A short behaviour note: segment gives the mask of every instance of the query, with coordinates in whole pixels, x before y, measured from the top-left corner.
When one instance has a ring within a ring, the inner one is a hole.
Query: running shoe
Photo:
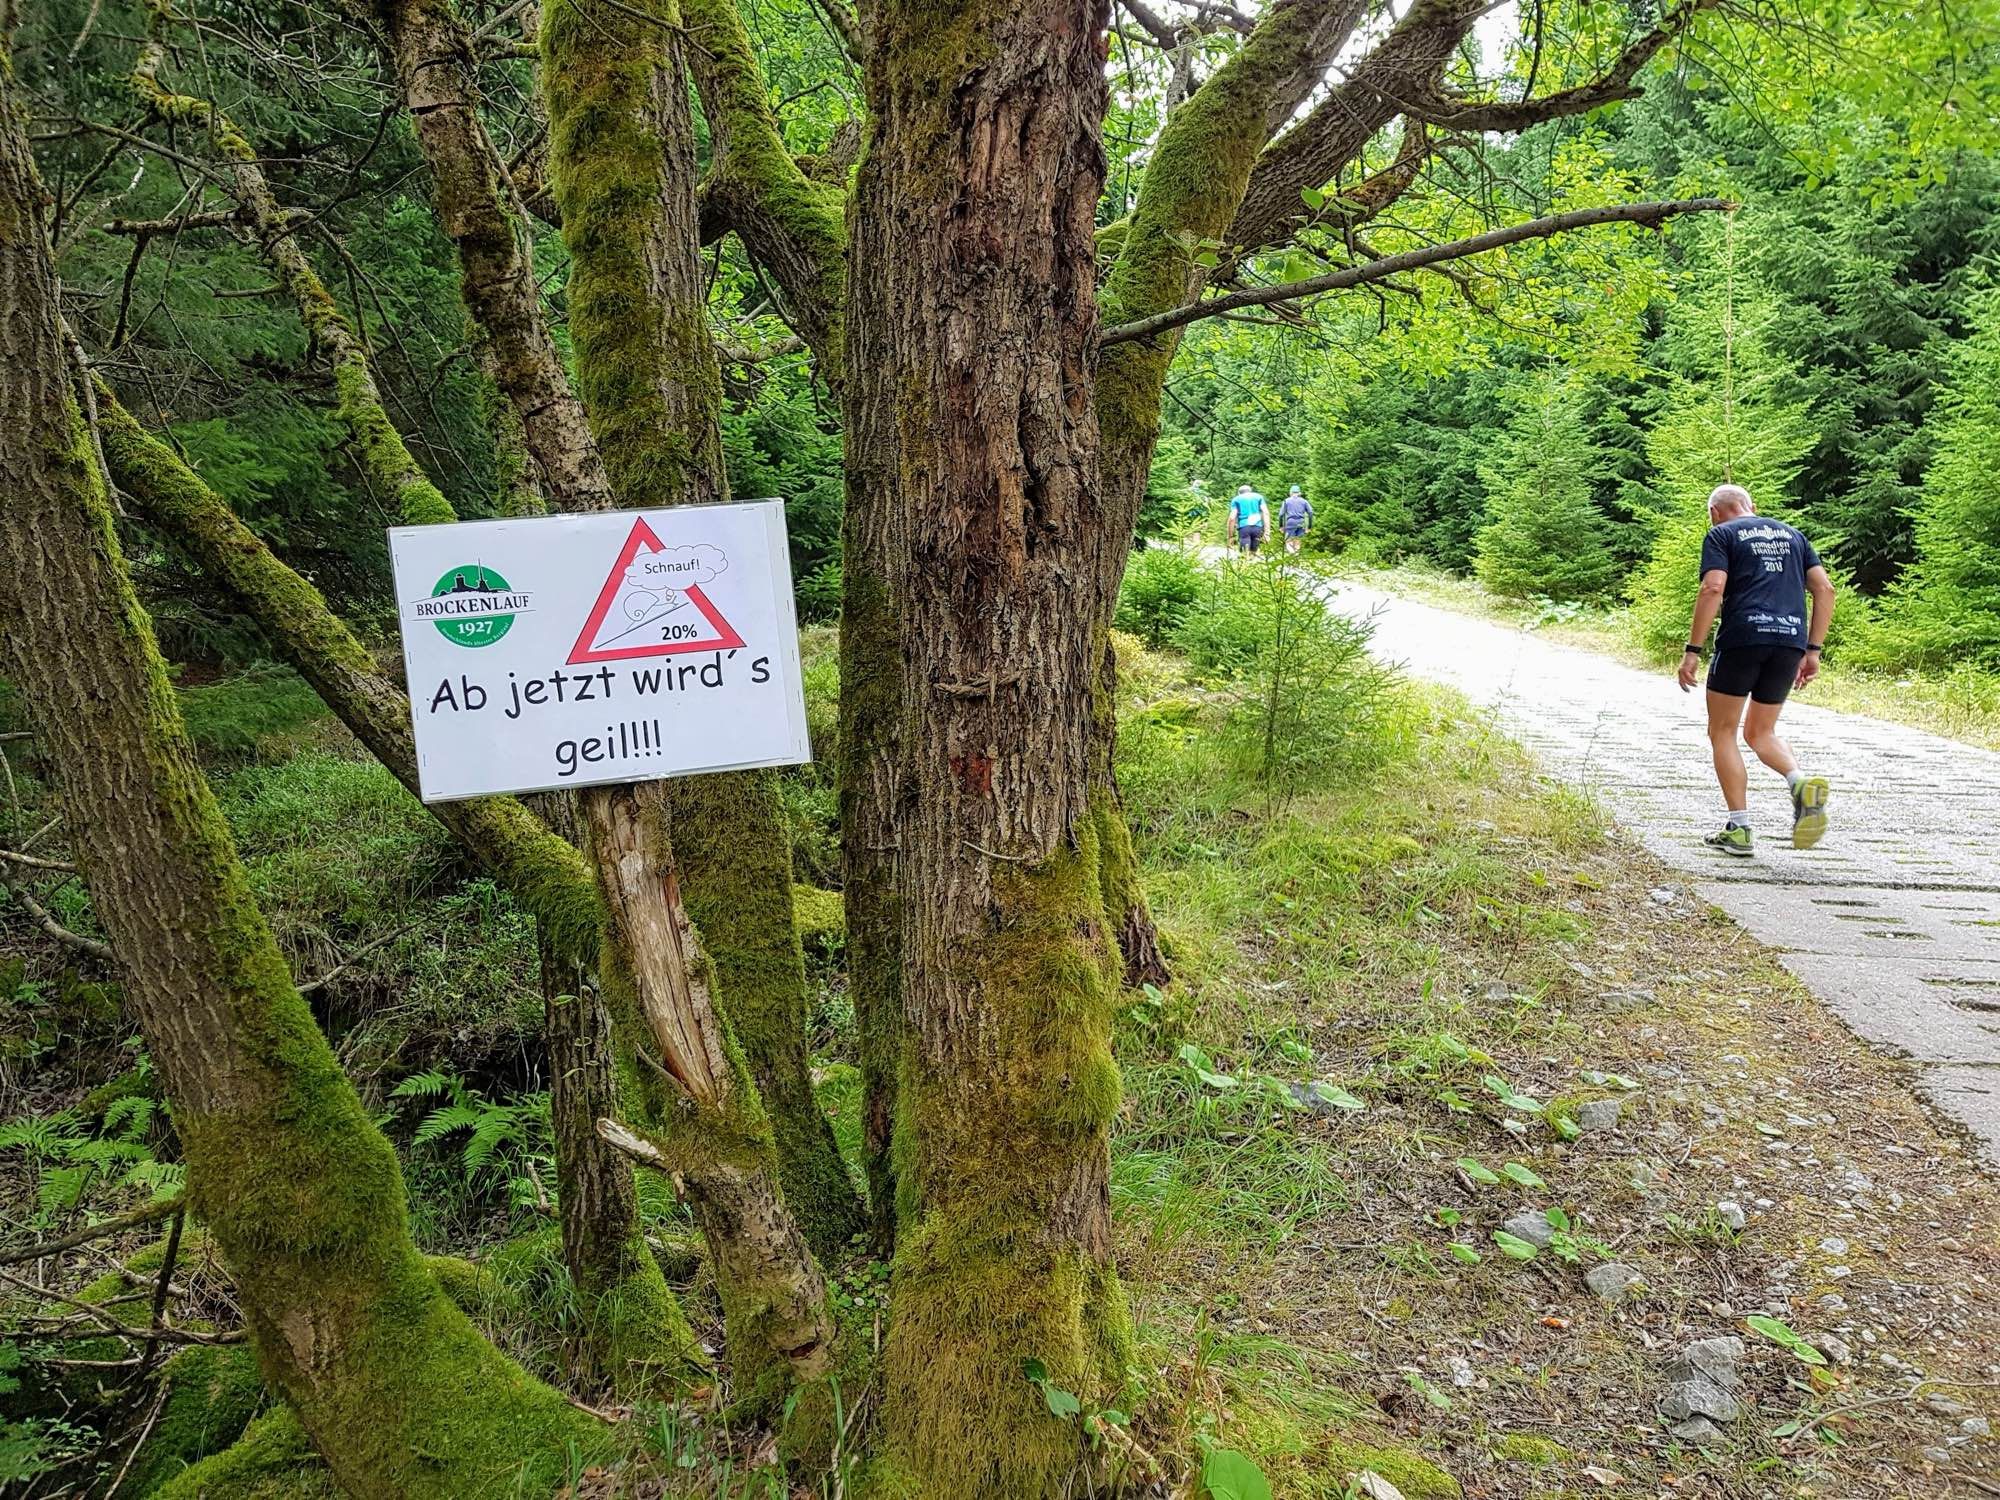
[[[1829,784],[1826,778],[1814,776],[1801,780],[1791,791],[1794,814],[1793,841],[1796,849],[1808,849],[1817,844],[1824,835],[1827,825],[1826,805],[1830,796]]]
[[[1705,839],[1707,845],[1735,857],[1749,858],[1753,853],[1751,828],[1740,825],[1728,825]]]

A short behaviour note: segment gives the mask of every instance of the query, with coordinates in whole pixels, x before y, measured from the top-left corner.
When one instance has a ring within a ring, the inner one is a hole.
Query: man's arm
[[[1677,680],[1684,689],[1691,689],[1698,673],[1699,663],[1698,646],[1705,641],[1722,606],[1728,580],[1727,570],[1720,568],[1712,568],[1704,571],[1695,603],[1688,641],[1689,649],[1683,654],[1677,674]]]
[[[1836,590],[1824,565],[1815,565],[1807,571],[1806,584],[1811,603],[1808,631],[1808,646],[1797,673],[1796,685],[1803,687],[1817,676],[1821,665],[1821,650],[1829,632],[1835,606]]]

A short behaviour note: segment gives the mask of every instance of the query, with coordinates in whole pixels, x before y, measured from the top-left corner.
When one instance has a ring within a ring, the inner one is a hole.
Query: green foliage
[[[299,749],[306,733],[329,718],[327,709],[310,686],[290,668],[261,660],[232,677],[207,685],[182,689],[180,696],[182,714],[197,749],[210,757],[282,759]]]
[[[1215,1448],[1205,1456],[1202,1469],[1202,1482],[1205,1494],[1212,1500],[1272,1500],[1271,1486],[1261,1467],[1241,1453],[1230,1449]]]
[[[35,1183],[35,1210],[29,1222],[43,1230],[91,1207],[130,1207],[133,1201],[173,1196],[184,1188],[185,1172],[179,1161],[161,1161],[155,1152],[159,1108],[151,1097],[133,1094],[113,1101],[94,1130],[74,1111],[20,1117],[0,1125],[0,1155],[16,1153],[23,1168]]]
[[[496,1185],[504,1188],[507,1203],[513,1208],[532,1208],[545,1194],[534,1174],[539,1171],[542,1183],[555,1179],[549,1095],[545,1091],[520,1095],[504,1103],[493,1100],[453,1075],[434,1070],[407,1077],[390,1092],[393,1100],[440,1101],[425,1114],[409,1138],[415,1148],[457,1137],[457,1161],[474,1190]]]
[[[1367,650],[1373,627],[1327,609],[1319,580],[1310,570],[1275,566],[1266,561],[1231,560],[1206,572],[1198,605],[1188,612],[1170,638],[1199,672],[1232,684],[1232,706],[1224,725],[1223,743],[1237,772],[1259,782],[1268,796],[1287,796],[1303,789],[1326,786],[1378,761],[1400,741],[1400,701],[1393,671],[1376,663]]]
[[[1477,573],[1488,589],[1505,597],[1571,601],[1597,598],[1613,583],[1614,561],[1604,539],[1605,519],[1592,501],[1595,486],[1606,467],[1584,420],[1575,380],[1551,374],[1537,378],[1516,394],[1515,412],[1500,436],[1490,463],[1481,467],[1488,521],[1477,537]]]
[[[1145,548],[1133,554],[1127,565],[1116,616],[1116,628],[1136,634],[1156,649],[1167,644],[1183,627],[1204,591],[1202,566],[1196,554],[1180,546],[1168,545]]]
[[[2000,451],[2000,407],[1994,395],[2000,388],[2000,293],[1988,292],[1976,303],[1973,334],[1953,353],[1951,385],[1942,403],[1938,450],[1913,515],[1918,553],[1905,585],[1897,591],[1873,655],[1886,664],[1943,667],[1969,663],[2000,672],[2000,471],[1996,471],[1995,454]]]

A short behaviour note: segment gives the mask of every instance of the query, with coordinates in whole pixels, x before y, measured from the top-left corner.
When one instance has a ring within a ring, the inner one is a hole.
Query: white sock
[[[1750,827],[1750,820],[1747,810],[1729,810],[1727,816],[1727,825],[1731,827],[1741,827],[1746,828]]]
[[[1788,773],[1786,777],[1788,788],[1795,790],[1799,783],[1807,779],[1806,774],[1802,770],[1795,768],[1792,772]]]

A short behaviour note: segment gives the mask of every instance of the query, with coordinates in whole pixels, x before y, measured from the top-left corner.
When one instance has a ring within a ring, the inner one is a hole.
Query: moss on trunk
[[[606,1455],[610,1432],[499,1354],[445,1297],[411,1242],[398,1160],[343,1075],[286,970],[190,745],[149,624],[123,563],[94,449],[70,392],[42,214],[47,200],[30,158],[10,75],[0,66],[0,301],[11,312],[0,331],[0,493],[8,510],[0,538],[0,660],[33,714],[57,774],[80,867],[127,976],[126,997],[164,1080],[188,1165],[188,1200],[224,1253],[265,1372],[290,1402],[344,1490],[356,1496],[466,1496],[555,1486],[568,1448]]]
[[[279,1406],[251,1423],[236,1443],[179,1474],[153,1493],[156,1500],[341,1500],[341,1493],[292,1409]]]
[[[673,6],[656,1],[649,14],[553,7],[542,30],[555,188],[573,261],[569,311],[585,407],[619,503],[666,505],[727,498],[720,442],[720,376],[706,324],[696,234],[692,122]],[[859,1226],[859,1205],[813,1091],[804,1041],[806,985],[792,906],[791,854],[771,772],[677,780],[668,792],[686,877],[685,898],[714,970],[721,1007],[747,1061],[762,1115],[776,1138],[778,1172],[787,1202],[816,1253],[837,1254]]]
[[[844,1255],[865,1221],[828,1119],[813,1091],[811,1061],[806,1049],[807,991],[803,952],[796,928],[792,860],[771,774],[743,773],[706,778],[674,789],[675,848],[687,871],[687,907],[713,964],[718,994],[770,1120],[784,1197],[816,1255],[824,1259]]]
[[[1022,1375],[1023,1360],[1040,1360],[1052,1385],[1109,1406],[1128,1380],[1132,1337],[1128,1310],[1110,1257],[1106,1137],[1119,1107],[1120,1084],[1109,1041],[1118,978],[1104,928],[1096,835],[1086,826],[1075,847],[1034,870],[1003,873],[994,881],[995,936],[957,958],[958,981],[982,994],[983,1059],[976,1079],[934,1063],[915,1045],[905,1059],[907,1170],[922,1186],[922,1208],[898,1237],[893,1319],[884,1354],[885,1377],[896,1401],[884,1415],[891,1439],[881,1471],[890,1493],[1037,1497],[1063,1493],[1091,1468],[1090,1448],[1078,1423],[1053,1417],[1039,1389]]]

